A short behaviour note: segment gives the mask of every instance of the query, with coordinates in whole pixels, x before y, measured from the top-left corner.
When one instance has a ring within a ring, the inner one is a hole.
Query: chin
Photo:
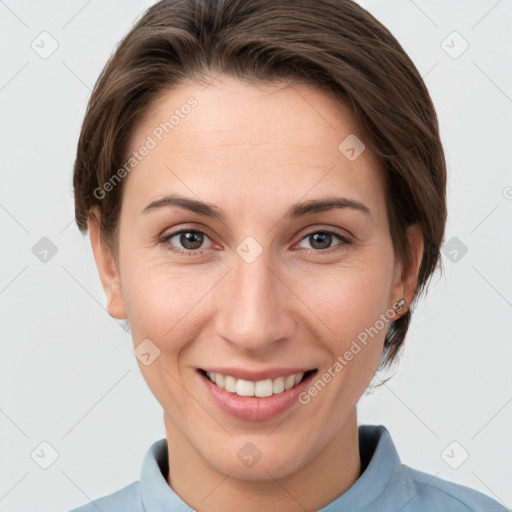
[[[255,443],[248,441],[243,443],[237,442],[233,443],[233,448],[226,447],[222,453],[210,453],[203,457],[214,469],[234,479],[250,481],[271,481],[284,478],[299,470],[306,461],[306,454],[300,453],[296,447],[276,447],[267,442],[261,441],[261,449],[257,448]]]

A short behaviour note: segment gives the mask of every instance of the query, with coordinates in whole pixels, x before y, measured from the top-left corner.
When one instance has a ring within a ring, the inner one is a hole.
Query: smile
[[[274,379],[268,379],[256,381],[257,382],[241,379],[237,379],[230,375],[225,375],[218,373],[206,371],[205,374],[218,387],[236,395],[246,397],[258,397],[262,398],[282,393],[297,386],[310,373],[315,370],[297,373],[287,376],[281,376]]]
[[[317,369],[308,370],[301,368],[275,369],[257,372],[245,371],[235,368],[211,368],[207,370],[198,368],[197,373],[200,385],[216,406],[229,415],[245,421],[265,421],[277,418],[298,403],[298,397],[310,384]]]

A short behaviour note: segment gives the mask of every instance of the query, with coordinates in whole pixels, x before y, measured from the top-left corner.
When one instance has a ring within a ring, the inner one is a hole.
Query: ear
[[[105,243],[101,234],[98,209],[96,208],[89,214],[88,225],[89,235],[96,264],[100,278],[107,300],[107,310],[111,317],[122,320],[127,318],[120,282],[119,274],[114,257],[111,250]]]
[[[406,269],[401,263],[397,263],[397,270],[395,274],[395,282],[393,290],[391,307],[402,298],[405,300],[404,308],[399,316],[401,316],[408,310],[410,305],[413,301],[416,293],[419,269],[421,264],[424,246],[423,234],[420,225],[416,223],[410,226],[406,230],[407,236],[411,250],[411,261]]]

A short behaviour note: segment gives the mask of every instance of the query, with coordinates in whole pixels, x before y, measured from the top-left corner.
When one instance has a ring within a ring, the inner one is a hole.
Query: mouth
[[[256,381],[250,380],[238,379],[231,375],[199,369],[199,372],[219,388],[236,395],[244,397],[253,397],[264,398],[283,393],[297,386],[311,375],[317,371],[317,369],[308,370],[305,372],[299,372],[284,376],[285,375],[272,379],[264,379]]]
[[[286,369],[255,373],[249,372],[243,372],[236,369],[223,369],[223,372],[198,368],[197,373],[201,386],[205,391],[207,397],[223,412],[238,419],[249,421],[263,421],[275,419],[299,403],[298,397],[310,384],[318,369]],[[246,379],[236,378],[242,376]]]

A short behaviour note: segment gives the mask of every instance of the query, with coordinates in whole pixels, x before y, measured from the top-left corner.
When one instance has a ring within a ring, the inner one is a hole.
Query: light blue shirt
[[[414,469],[402,464],[388,430],[383,426],[364,425],[359,427],[359,439],[362,464],[365,468],[358,480],[344,493],[321,510],[321,512],[498,512],[510,512],[498,502],[471,488],[447,481]],[[102,497],[70,512],[192,512],[192,508],[180,499],[167,483],[168,465],[167,440],[164,438],[153,443],[150,447],[143,461],[140,479],[109,495]]]

